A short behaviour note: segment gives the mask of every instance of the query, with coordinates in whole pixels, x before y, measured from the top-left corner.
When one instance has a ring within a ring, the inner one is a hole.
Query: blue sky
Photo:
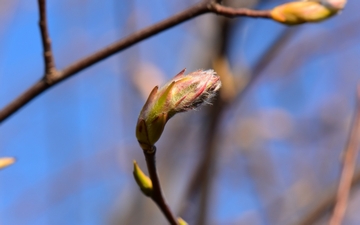
[[[154,204],[141,195],[132,179],[131,164],[134,158],[144,165],[140,149],[137,145],[134,134],[136,119],[144,101],[136,90],[138,69],[150,64],[157,70],[164,81],[186,67],[190,71],[204,67],[213,48],[211,40],[214,31],[211,24],[216,16],[205,15],[168,30],[87,69],[47,91],[24,107],[3,123],[0,128],[0,156],[16,156],[18,163],[0,172],[0,223],[33,225],[52,224],[110,224],[116,218],[125,219],[127,211],[139,204],[144,206],[138,212],[143,221],[164,221]],[[294,199],[287,197],[295,187],[311,187],[315,193],[335,181],[339,171],[338,156],[345,141],[354,106],[354,91],[359,78],[360,65],[358,61],[360,49],[356,27],[345,28],[358,20],[357,15],[358,2],[350,1],[346,10],[339,16],[323,23],[299,26],[296,33],[279,54],[263,71],[261,76],[246,95],[243,102],[231,107],[232,112],[223,121],[221,136],[222,155],[214,181],[211,211],[211,221],[215,224],[270,224],[275,220],[279,224],[285,224],[294,217],[290,213],[283,219],[275,216],[268,210],[281,199],[279,208],[291,205],[302,209]],[[56,64],[59,69],[141,28],[154,23],[184,9],[193,2],[139,1],[127,2],[90,0],[62,1],[48,1],[49,26]],[[0,35],[0,108],[5,105],[42,77],[43,63],[36,1],[8,1],[1,12]],[[235,22],[228,59],[237,76],[250,71],[260,57],[286,27],[273,22],[259,19],[242,19]],[[230,138],[237,125],[251,119],[260,120],[262,111],[269,112],[274,109],[280,109],[294,120],[291,134],[278,140],[259,139],[257,148],[246,149]],[[186,185],[188,175],[182,167],[192,168],[197,161],[182,162],[182,158],[196,158],[196,143],[188,137],[179,142],[190,148],[168,158],[170,149],[161,149],[160,166],[169,200],[173,208],[179,208],[178,201]],[[269,157],[264,161],[273,164],[275,177],[269,172],[267,180],[257,180],[248,172],[259,170],[257,157]],[[324,108],[325,114],[340,124],[335,136],[327,136],[322,132],[321,113]],[[196,112],[168,124],[167,131],[172,132],[186,120],[193,121],[191,126],[200,127],[201,119]],[[281,1],[266,1],[260,7],[269,8]],[[172,141],[170,134],[160,141],[160,147]],[[325,112],[329,109],[339,116],[334,119]],[[326,163],[319,164],[326,154],[331,155]],[[306,167],[315,173],[306,177]],[[180,183],[170,177],[174,174],[179,176]],[[130,218],[131,224],[137,224],[138,218]],[[150,84],[153,72],[149,73],[148,78]],[[154,218],[146,219],[154,211]],[[229,167],[227,159],[235,166]],[[335,137],[337,142],[329,145]],[[194,129],[195,134],[202,133]]]

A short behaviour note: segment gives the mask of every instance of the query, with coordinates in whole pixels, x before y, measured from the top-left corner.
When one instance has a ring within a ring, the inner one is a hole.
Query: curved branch
[[[270,18],[270,14],[269,11],[260,11],[241,8],[235,9],[221,5],[212,0],[205,0],[177,14],[155,24],[134,33],[78,61],[72,64],[60,71],[52,73],[51,78],[46,80],[44,85],[44,80],[40,80],[23,93],[17,98],[11,102],[0,111],[0,123],[9,117],[37,96],[47,89],[77,73],[131,46],[172,27],[203,14],[208,13],[215,13],[227,17],[242,16],[255,17]],[[47,68],[53,63],[52,54],[48,58],[46,53],[50,45],[49,38],[45,29],[41,25],[41,29],[45,54],[45,64],[48,65]],[[43,0],[39,0],[40,6],[40,15],[44,15],[45,5],[42,5]]]

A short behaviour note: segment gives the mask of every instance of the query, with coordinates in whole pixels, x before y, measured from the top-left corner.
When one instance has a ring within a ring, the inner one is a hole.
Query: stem
[[[178,225],[177,219],[175,217],[171,211],[165,200],[163,196],[162,191],[157,173],[156,166],[156,158],[155,156],[156,152],[156,148],[154,145],[154,150],[155,151],[151,152],[144,151],[144,153],[147,165],[150,178],[152,182],[153,188],[153,192],[151,197],[155,203],[156,203],[167,219],[170,223],[172,225]]]

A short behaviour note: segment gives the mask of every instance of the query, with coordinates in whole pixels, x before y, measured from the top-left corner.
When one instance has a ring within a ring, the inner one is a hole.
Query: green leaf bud
[[[133,173],[135,180],[140,188],[140,189],[144,194],[145,195],[149,197],[152,195],[153,188],[151,179],[143,173],[143,172],[140,168],[135,160],[133,162],[134,166]]]
[[[179,216],[178,220],[178,224],[181,225],[188,225],[188,223],[181,218]]]

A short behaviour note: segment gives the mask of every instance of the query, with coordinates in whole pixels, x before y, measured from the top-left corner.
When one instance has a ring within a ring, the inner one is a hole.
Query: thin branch
[[[358,86],[357,95],[357,108],[353,123],[352,129],[349,138],[344,154],[344,162],[343,169],[341,175],[337,194],[336,203],[333,214],[330,220],[329,225],[341,225],[346,211],[349,194],[351,187],[352,178],[353,178],[356,165],[356,161],[360,145],[360,86]]]
[[[53,75],[55,75],[56,71],[54,59],[51,46],[51,40],[49,35],[47,23],[46,6],[46,0],[38,0],[40,19],[39,24],[41,33],[41,37],[42,41],[44,58],[45,72],[45,78],[50,80]]]
[[[205,0],[169,18],[134,33],[98,51],[72,64],[55,74],[47,85],[44,85],[42,80],[39,81],[6,106],[0,111],[0,123],[2,122],[37,96],[47,89],[81,71],[113,55],[114,54],[126,49],[137,43],[188,20],[206,13],[217,13],[217,14],[229,17],[239,16],[258,17],[269,18],[265,16],[269,11],[260,11],[244,9],[235,9],[231,10],[231,8],[222,6],[211,0]],[[44,33],[42,28],[42,34],[43,40],[48,40],[44,43],[43,41],[45,53],[49,45],[46,43],[50,43],[50,39],[45,39],[48,37],[47,32]],[[40,4],[42,15],[45,16],[45,4]],[[48,54],[45,54],[46,58],[45,63],[47,66],[48,58]],[[39,0],[39,3],[42,3],[45,0]],[[52,59],[51,55],[48,59]],[[38,91],[34,91],[35,88]],[[39,89],[40,86],[43,87]]]
[[[149,173],[150,178],[152,182],[153,188],[152,196],[151,197],[161,210],[171,225],[177,225],[178,223],[176,218],[171,211],[169,207],[165,201],[165,199],[163,196],[162,191],[157,173],[156,166],[156,158],[155,160],[156,149],[154,145],[154,150],[155,151],[151,152],[144,151],[144,153]]]
[[[209,9],[213,12],[219,15],[221,15],[232,18],[232,17],[245,16],[256,18],[271,18],[270,11],[268,10],[255,10],[244,8],[234,8],[223,6],[219,4],[213,4],[211,8]]]

